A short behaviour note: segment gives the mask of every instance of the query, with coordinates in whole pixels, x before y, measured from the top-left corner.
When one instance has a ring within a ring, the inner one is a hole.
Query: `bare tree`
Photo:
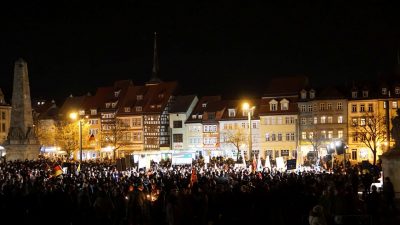
[[[248,140],[247,134],[244,130],[243,128],[237,128],[239,129],[231,130],[227,131],[224,135],[225,143],[233,145],[237,150],[237,157],[236,161],[240,160],[239,159],[240,153],[239,155],[240,150],[240,146],[241,146],[246,143],[247,143],[247,138]]]
[[[131,138],[129,130],[129,124],[123,121],[125,120],[117,118],[116,119],[106,125],[106,129],[103,129],[102,132],[101,145],[104,146],[110,146],[112,147],[113,155],[113,159],[115,162],[117,152],[120,148],[127,145],[131,142]]]
[[[60,121],[57,123],[56,130],[56,143],[61,149],[66,151],[68,159],[72,156],[73,152],[79,148],[79,127],[77,127],[75,123],[71,123],[66,121]]]
[[[54,120],[48,119],[46,120],[36,120],[35,123],[34,127],[37,138],[38,136],[39,143],[43,146],[55,146],[56,140],[56,138],[57,128]]]
[[[80,136],[79,131],[80,133],[79,122],[82,126],[81,132],[82,130],[82,146],[87,146],[89,139],[88,141],[89,128],[89,124],[83,120],[81,121],[77,121],[73,122],[69,121],[59,121],[56,125],[56,133],[55,137],[57,146],[66,151],[68,159],[72,156],[73,152],[80,149]]]
[[[379,145],[386,140],[386,130],[385,117],[375,113],[367,112],[359,118],[358,117],[357,123],[355,122],[352,124],[354,132],[353,134],[357,139],[360,142],[370,149],[373,154],[373,165],[377,164],[376,163],[376,156]]]
[[[313,150],[318,152],[318,148],[326,141],[326,136],[322,134],[320,130],[316,128],[309,132],[308,131],[308,135],[306,137],[306,141],[311,145],[312,145]]]

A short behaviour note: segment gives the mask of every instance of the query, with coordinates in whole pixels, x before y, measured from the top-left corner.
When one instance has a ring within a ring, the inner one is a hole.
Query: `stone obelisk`
[[[11,122],[5,148],[6,148],[6,157],[7,161],[23,160],[27,159],[30,160],[37,159],[40,151],[40,146],[36,135],[33,128],[32,110],[30,92],[28,72],[27,64],[23,59],[19,59],[15,62],[14,69],[14,75],[12,99]]]

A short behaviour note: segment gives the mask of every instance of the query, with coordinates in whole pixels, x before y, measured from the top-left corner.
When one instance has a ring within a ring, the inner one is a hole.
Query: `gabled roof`
[[[59,115],[61,118],[65,118],[68,117],[69,113],[74,112],[76,112],[82,109],[82,104],[84,101],[88,96],[83,96],[73,97],[71,96],[67,98],[62,105],[59,111]]]
[[[220,119],[224,121],[227,120],[247,120],[248,116],[246,112],[244,116],[242,107],[243,101],[241,100],[228,100],[230,101],[226,101],[225,106],[226,104],[226,109],[223,114],[224,115]],[[252,118],[253,119],[259,118],[259,112],[260,100],[258,99],[251,99],[247,101],[251,103],[249,104],[255,107],[253,111]],[[229,109],[234,109],[235,111],[235,116],[229,116]]]
[[[197,98],[196,95],[187,95],[183,96],[177,96],[175,99],[175,101],[171,107],[170,111],[168,112],[173,113],[183,113],[188,111],[190,106],[195,99]]]
[[[211,107],[215,108],[216,106],[211,104],[214,102],[218,102],[221,101],[221,96],[205,96],[201,98],[200,98],[190,116],[186,122],[187,123],[198,123],[202,121],[202,119],[199,119],[197,116],[196,119],[192,119],[193,115],[203,115],[206,111],[210,111],[210,109],[212,109],[207,107]],[[202,106],[204,105],[205,107]]]
[[[279,98],[262,98],[260,102],[259,111],[259,116],[276,115],[294,114],[298,112],[298,106],[297,102],[298,98],[296,97],[283,97]],[[288,110],[281,110],[281,107],[280,102],[284,99],[285,99],[289,101],[288,108]],[[270,104],[271,100],[273,100],[277,101],[278,106],[276,111],[271,111]]]

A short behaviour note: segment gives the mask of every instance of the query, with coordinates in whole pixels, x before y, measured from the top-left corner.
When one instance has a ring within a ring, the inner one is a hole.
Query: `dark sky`
[[[54,98],[59,101],[71,94],[78,95],[95,90],[97,86],[111,85],[116,79],[131,79],[140,86],[151,77],[154,31],[159,32],[159,48],[160,78],[167,81],[178,80],[184,93],[204,95],[221,94],[229,98],[244,96],[262,96],[263,88],[270,78],[283,75],[308,74],[316,84],[338,84],[376,77],[378,71],[390,70],[396,63],[397,50],[400,46],[400,18],[397,7],[365,1],[360,5],[350,5],[346,1],[308,6],[297,3],[277,6],[253,3],[240,4],[235,1],[223,1],[210,4],[200,1],[172,6],[170,1],[109,1],[102,3],[83,4],[79,1],[69,0],[38,3],[43,1],[33,1],[24,4],[19,1],[13,6],[0,6],[0,85],[9,99],[12,92],[13,62],[22,56],[28,63],[32,97]]]

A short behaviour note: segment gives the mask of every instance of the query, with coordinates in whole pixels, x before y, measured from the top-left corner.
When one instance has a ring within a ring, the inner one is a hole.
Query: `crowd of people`
[[[141,169],[133,167],[121,172],[113,163],[91,162],[84,162],[81,166],[74,162],[64,162],[41,159],[33,161],[18,161],[10,162],[4,161],[0,163],[0,212],[2,216],[2,223],[7,220],[11,224],[109,224],[116,225],[147,224],[167,225],[248,224],[356,224],[355,220],[365,219],[378,225],[383,212],[394,212],[396,208],[394,202],[394,191],[389,178],[385,180],[382,191],[370,187],[371,183],[377,178],[357,166],[347,167],[345,173],[334,173],[310,171],[282,172],[266,169],[255,171],[222,162],[211,164],[206,166],[195,162],[191,165],[176,165],[151,163],[151,168]],[[55,168],[63,168],[62,173],[55,173]]]

